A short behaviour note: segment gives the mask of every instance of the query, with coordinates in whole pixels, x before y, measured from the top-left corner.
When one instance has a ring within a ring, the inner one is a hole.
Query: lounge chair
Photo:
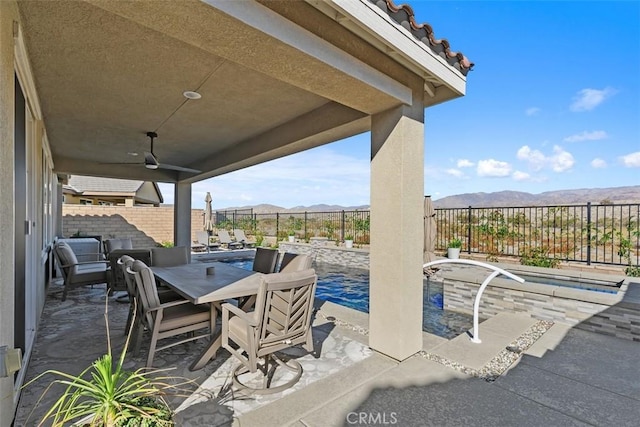
[[[133,275],[142,306],[142,312],[144,324],[152,332],[146,366],[151,367],[156,352],[181,344],[203,338],[210,338],[215,328],[215,309],[213,304],[195,305],[185,299],[161,303],[157,290],[154,274],[150,268],[141,261],[137,260],[127,269],[127,273]],[[158,341],[184,334],[183,339],[173,340],[162,346],[158,346]],[[138,328],[136,342],[140,344],[143,328]],[[195,331],[206,330],[196,335]]]
[[[243,244],[243,247],[254,247],[256,243],[255,240],[249,240],[246,236],[243,230],[239,229],[234,229],[233,231],[235,239],[239,242]]]
[[[219,240],[221,245],[225,246],[228,249],[238,249],[243,247],[244,245],[242,243],[232,240],[230,235],[228,231],[226,230],[220,229],[217,233]]]
[[[54,256],[58,264],[64,280],[64,288],[62,297],[62,301],[66,300],[68,290],[76,287],[88,285],[108,283],[108,275],[110,272],[108,268],[108,261],[97,261],[79,262],[74,252],[68,244],[64,242],[59,241],[54,244]]]
[[[217,243],[210,243],[209,233],[206,231],[196,231],[196,240],[192,245],[192,251],[200,251],[205,250],[209,253],[212,248],[217,249],[220,245]]]
[[[302,366],[293,358],[286,362],[275,356],[276,352],[301,344],[309,352],[313,352],[311,321],[317,278],[313,269],[290,273],[278,273],[263,275],[254,311],[246,312],[232,304],[226,303],[222,305],[222,346],[242,362],[233,372],[233,384],[242,391],[247,391],[257,394],[268,394],[281,391],[294,385],[302,375]],[[274,362],[294,372],[294,376],[283,384],[275,385],[272,380],[275,368]],[[255,373],[259,368],[264,378],[261,386],[252,387],[238,378],[247,372]],[[263,362],[259,363],[259,358],[264,358]]]

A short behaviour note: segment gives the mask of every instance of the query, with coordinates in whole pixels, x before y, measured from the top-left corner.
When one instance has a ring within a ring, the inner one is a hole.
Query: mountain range
[[[488,193],[468,193],[444,197],[433,201],[434,208],[462,208],[470,206],[477,207],[504,207],[558,205],[585,204],[589,202],[593,204],[610,204],[640,203],[640,185],[622,187],[579,189],[550,191],[537,194],[514,191],[504,191]],[[269,204],[259,204],[259,205],[236,207],[228,207],[217,211],[253,209],[253,213],[296,212],[322,212],[346,210],[369,210],[369,205],[351,206],[345,206],[321,204],[309,206],[297,206],[289,209]]]

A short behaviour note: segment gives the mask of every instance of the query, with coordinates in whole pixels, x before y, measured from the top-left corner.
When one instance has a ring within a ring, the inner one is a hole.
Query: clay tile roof
[[[443,58],[452,66],[457,69],[465,76],[472,68],[474,64],[460,52],[453,52],[447,39],[436,39],[435,35],[431,26],[427,23],[419,24],[416,20],[414,11],[410,6],[405,4],[397,6],[392,0],[368,0],[387,13],[393,20],[407,29],[419,40],[429,47],[435,53]]]

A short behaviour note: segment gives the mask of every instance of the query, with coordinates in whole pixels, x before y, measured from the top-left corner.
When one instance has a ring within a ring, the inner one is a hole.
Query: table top
[[[262,274],[240,268],[221,262],[209,262],[207,263],[194,263],[171,267],[150,267],[156,277],[194,304],[200,304],[253,295],[257,293],[261,280]],[[214,274],[207,274],[207,268],[214,267]]]

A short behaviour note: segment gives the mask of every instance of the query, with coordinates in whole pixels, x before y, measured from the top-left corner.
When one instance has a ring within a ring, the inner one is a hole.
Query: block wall
[[[131,238],[135,247],[149,247],[166,242],[172,242],[174,228],[173,224],[174,212],[172,206],[164,207],[156,207],[136,206],[132,207],[114,206],[79,205],[65,205],[63,207],[63,231],[64,237],[69,237],[79,232],[84,235],[102,235],[104,240],[111,238]],[[203,228],[203,209],[191,209],[191,224],[192,240],[196,240],[195,233]]]

